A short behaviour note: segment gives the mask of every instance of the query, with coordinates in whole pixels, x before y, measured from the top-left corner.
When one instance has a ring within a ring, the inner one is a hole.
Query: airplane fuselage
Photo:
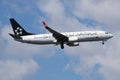
[[[52,33],[50,34],[36,34],[36,35],[32,33],[27,32],[25,29],[12,18],[10,19],[10,23],[11,23],[14,34],[10,34],[12,33],[8,34],[14,38],[14,40],[25,43],[35,44],[42,45],[49,44],[53,44],[60,45],[61,49],[64,49],[64,44],[68,45],[69,46],[78,46],[79,44],[79,42],[97,41],[102,41],[102,44],[104,44],[104,40],[105,41],[113,37],[113,35],[105,31],[87,31],[71,32],[66,32],[62,33],[55,30],[47,26],[47,25],[44,21],[42,22],[45,29],[46,29],[50,32]]]
[[[82,31],[78,32],[70,32],[60,33],[68,37],[69,39],[69,41],[67,42],[65,42],[65,44],[77,42],[81,42],[96,41],[104,41],[108,40],[108,39],[113,37],[112,34],[108,33],[104,31]],[[22,39],[15,39],[15,40],[26,43],[37,44],[44,44],[42,45],[47,44],[59,44],[55,38],[54,38],[52,34],[39,34],[37,35],[33,35],[21,36]]]

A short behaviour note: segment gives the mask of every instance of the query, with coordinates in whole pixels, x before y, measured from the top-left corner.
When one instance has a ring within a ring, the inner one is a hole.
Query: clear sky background
[[[0,0],[0,80],[119,80],[120,78],[120,22],[120,0]],[[13,33],[9,20],[9,18],[15,18],[28,32],[37,33],[35,34],[50,33],[44,29],[42,25],[42,20],[45,20],[50,27],[58,31],[62,32],[67,31],[67,32],[71,31],[94,30],[104,30],[110,32],[115,36],[111,39],[104,43],[106,44],[102,46],[102,42],[80,43],[80,46],[76,47],[71,47],[65,46],[65,50],[61,50],[59,46],[49,45],[44,46],[40,45],[34,45],[17,42],[12,39],[8,34],[9,33]]]

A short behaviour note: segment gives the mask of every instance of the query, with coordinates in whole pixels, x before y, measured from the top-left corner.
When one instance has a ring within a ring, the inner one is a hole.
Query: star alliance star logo
[[[19,27],[17,27],[15,31],[16,35],[22,35],[22,29]]]

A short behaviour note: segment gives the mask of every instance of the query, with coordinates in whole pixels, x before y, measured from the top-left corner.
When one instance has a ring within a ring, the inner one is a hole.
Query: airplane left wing
[[[47,25],[44,21],[42,22],[44,27],[50,32],[51,32],[53,36],[57,41],[57,43],[58,41],[61,45],[62,50],[64,48],[63,44],[66,42],[68,42],[68,37],[54,30],[47,26]]]

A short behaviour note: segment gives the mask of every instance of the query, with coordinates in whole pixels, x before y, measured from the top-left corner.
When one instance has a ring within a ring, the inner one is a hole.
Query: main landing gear
[[[61,49],[64,49],[64,43],[60,43]]]

